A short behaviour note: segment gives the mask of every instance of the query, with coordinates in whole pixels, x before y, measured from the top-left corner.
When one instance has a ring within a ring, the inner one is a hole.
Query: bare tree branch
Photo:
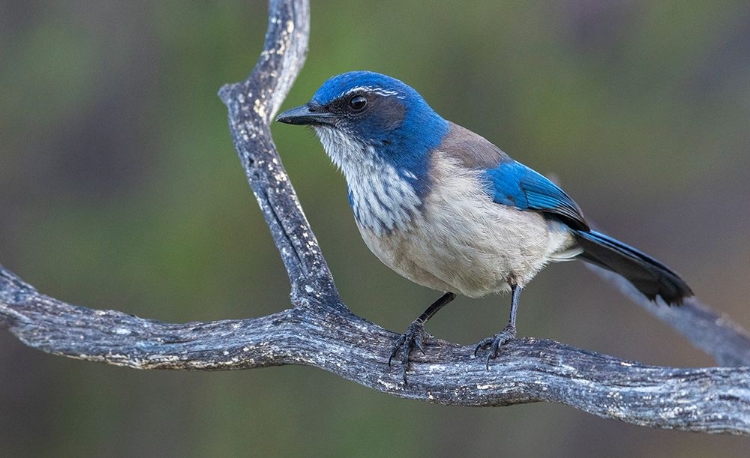
[[[687,369],[648,366],[578,349],[548,340],[520,339],[510,342],[488,372],[482,359],[472,357],[473,349],[430,338],[426,343],[424,356],[416,355],[410,369],[408,386],[402,383],[399,368],[386,365],[391,345],[398,336],[354,315],[341,301],[329,271],[271,139],[269,125],[305,60],[309,27],[309,9],[307,0],[270,0],[270,21],[263,53],[252,74],[245,81],[223,87],[219,95],[228,107],[231,132],[242,164],[280,252],[290,278],[292,308],[267,316],[253,319],[173,324],[139,318],[122,312],[73,306],[44,295],[0,265],[0,324],[31,347],[57,355],[141,369],[228,370],[292,364],[315,366],[384,393],[437,403],[473,406],[499,406],[542,401],[566,404],[596,415],[652,427],[721,433],[750,434],[750,367],[726,367]],[[727,365],[750,365],[750,341],[746,332],[696,300],[680,308],[650,306],[646,308],[671,323],[699,347]],[[639,303],[642,297],[627,290],[617,277],[607,277]]]
[[[631,300],[674,328],[683,335],[696,347],[713,357],[722,366],[750,366],[750,334],[725,314],[718,312],[694,297],[689,299],[680,307],[667,307],[661,302],[652,302],[643,295],[629,282],[616,274],[590,264],[585,265],[618,289]]]
[[[230,128],[233,140],[251,187],[263,212],[288,273],[292,287],[292,304],[301,305],[311,298],[326,301],[341,309],[345,309],[340,300],[327,265],[303,212],[271,137],[270,125],[303,65],[306,57],[309,33],[309,3],[305,1],[270,0],[269,24],[263,51],[253,71],[245,81],[224,86],[218,94],[228,108]]]

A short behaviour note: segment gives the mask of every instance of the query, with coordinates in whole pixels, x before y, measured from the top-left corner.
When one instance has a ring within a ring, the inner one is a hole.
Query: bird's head
[[[395,78],[373,72],[353,71],[332,77],[322,85],[307,104],[284,112],[278,116],[277,120],[284,123],[310,126],[315,130],[328,154],[337,165],[343,169],[349,180],[349,173],[356,173],[363,164],[383,162],[392,166],[397,170],[417,174],[425,172],[430,153],[442,140],[448,131],[448,123],[432,110],[417,91]]]

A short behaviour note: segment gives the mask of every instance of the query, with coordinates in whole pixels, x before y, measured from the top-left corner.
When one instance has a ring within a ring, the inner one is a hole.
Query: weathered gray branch
[[[272,0],[265,50],[250,77],[244,82],[223,87],[219,94],[229,109],[230,127],[236,148],[290,277],[292,308],[256,319],[172,324],[144,319],[116,311],[95,310],[71,305],[43,295],[0,265],[0,324],[29,346],[58,355],[142,369],[227,370],[294,364],[318,367],[374,389],[402,397],[455,405],[498,406],[541,401],[562,403],[601,416],[647,426],[695,431],[750,434],[750,367],[682,369],[648,366],[586,351],[547,340],[521,339],[509,343],[487,372],[482,359],[473,358],[472,349],[432,338],[427,341],[424,356],[416,354],[406,386],[401,381],[400,369],[385,364],[396,335],[352,314],[339,298],[333,280],[273,144],[268,126],[304,62],[309,28],[308,1]],[[700,303],[691,302],[680,308],[646,307],[665,317],[695,344],[726,365],[750,365],[750,340],[745,332]],[[616,277],[609,278],[622,287]]]
[[[750,366],[750,334],[726,315],[716,311],[696,298],[689,299],[680,307],[668,307],[661,303],[651,301],[641,294],[633,285],[623,278],[611,272],[592,265],[586,264],[590,269],[617,288],[631,300],[674,328],[683,335],[695,346],[713,357],[722,366]]]

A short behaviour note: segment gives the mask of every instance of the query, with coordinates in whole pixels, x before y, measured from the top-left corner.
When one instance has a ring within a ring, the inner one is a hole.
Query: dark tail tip
[[[660,296],[668,305],[681,305],[684,299],[693,295],[692,291],[685,281],[676,273],[660,262],[640,251],[606,235],[593,231],[588,232],[576,231],[578,243],[585,251],[579,256],[584,260],[617,273],[631,282],[640,292],[653,301]]]

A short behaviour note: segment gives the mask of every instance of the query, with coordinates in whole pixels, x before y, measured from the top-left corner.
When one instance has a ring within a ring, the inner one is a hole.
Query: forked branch
[[[408,373],[409,385],[402,384],[400,368],[387,366],[389,351],[397,335],[355,316],[341,301],[319,247],[305,217],[272,140],[269,125],[304,63],[309,35],[309,6],[306,0],[270,0],[270,23],[263,52],[248,80],[223,87],[220,96],[228,108],[231,133],[242,164],[280,252],[291,281],[291,307],[275,314],[254,319],[174,324],[139,318],[122,312],[73,306],[41,294],[0,265],[0,324],[31,347],[57,355],[141,369],[228,370],[292,364],[314,366],[369,387],[398,396],[445,404],[476,406],[498,406],[541,401],[565,404],[601,416],[652,427],[721,433],[750,434],[750,367],[723,367],[688,369],[648,366],[578,349],[548,340],[522,339],[510,342],[488,372],[482,359],[472,357],[473,349],[430,338],[425,344],[425,355],[416,355]],[[693,300],[680,309],[654,306],[629,291],[630,296],[684,333],[692,342],[727,366],[750,366],[750,340],[746,332],[706,306]],[[623,288],[617,277],[607,277]]]

